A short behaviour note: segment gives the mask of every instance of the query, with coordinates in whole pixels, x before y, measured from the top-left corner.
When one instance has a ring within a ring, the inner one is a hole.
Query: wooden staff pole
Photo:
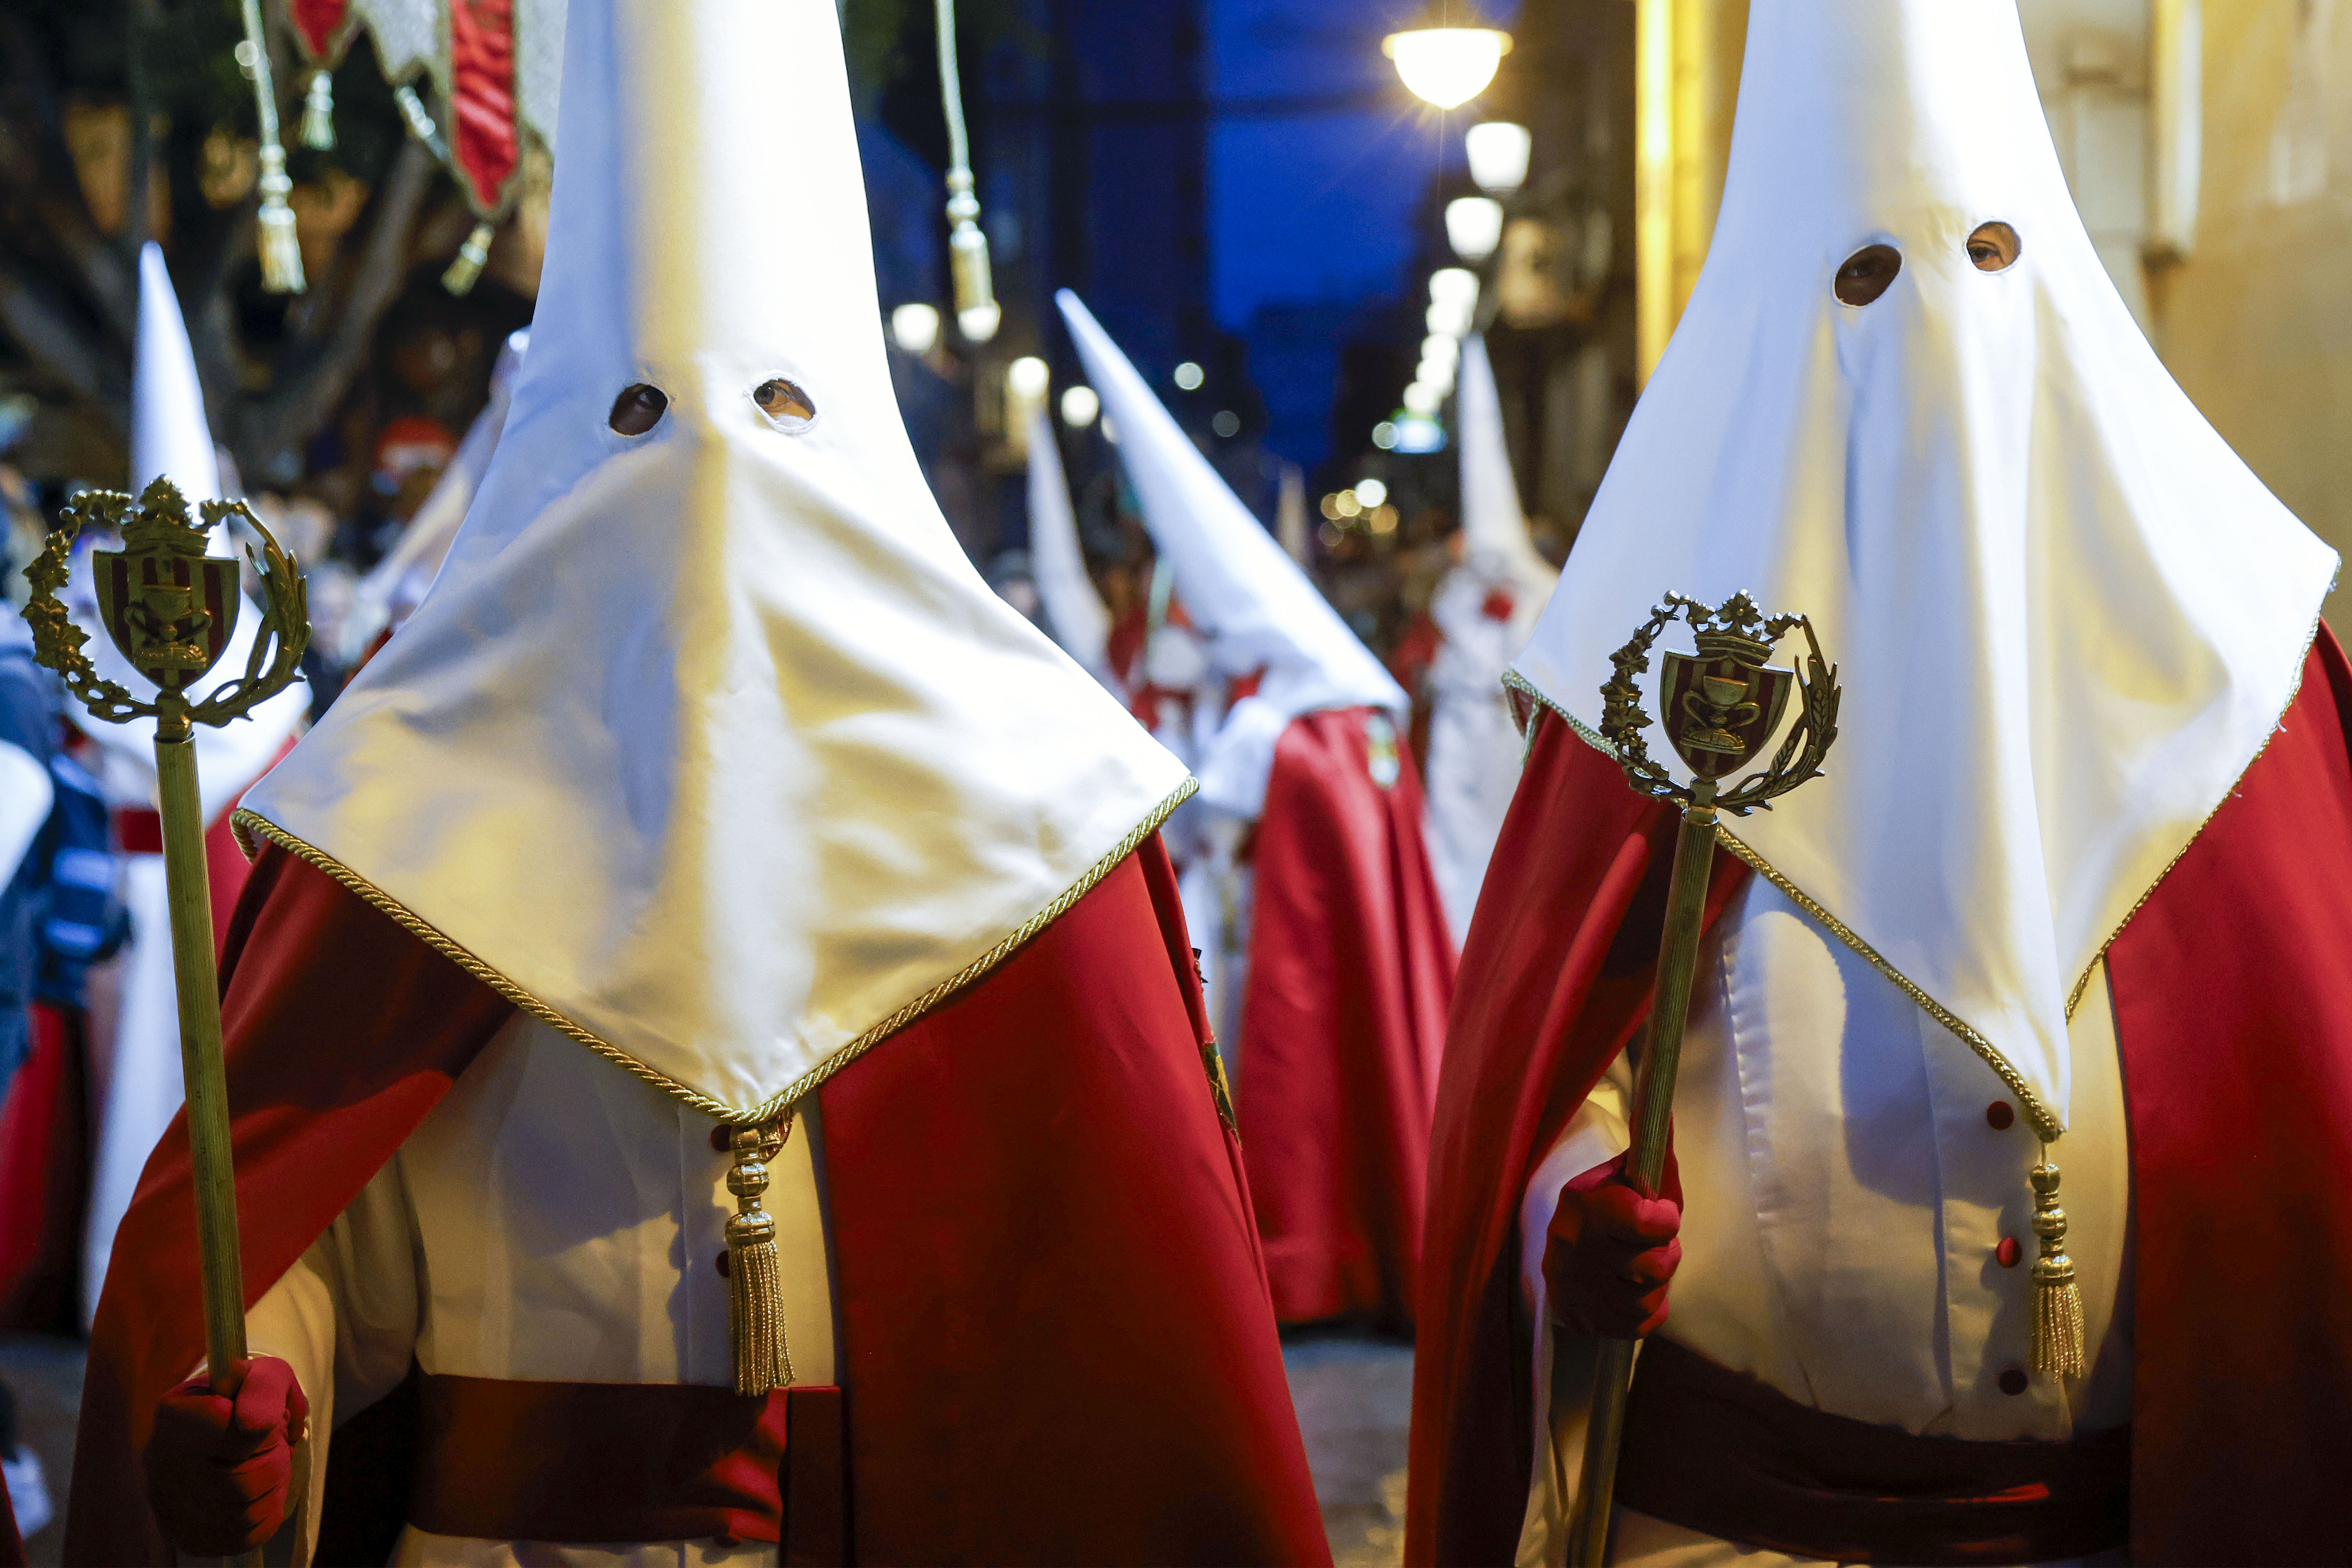
[[[203,818],[193,740],[184,704],[159,716],[155,748],[191,1160],[205,1305],[208,1373],[217,1388],[223,1368],[247,1356],[241,1262],[218,986]]]
[[[1661,952],[1655,974],[1647,1042],[1637,1079],[1628,1177],[1644,1194],[1655,1194],[1663,1174],[1675,1090],[1715,849],[1717,782],[1705,777],[1696,781],[1682,816],[1674,856]],[[1605,1563],[1612,1519],[1613,1486],[1638,1341],[1605,1338],[1600,1342],[1580,1488],[1570,1526],[1570,1562],[1577,1568],[1601,1568]]]

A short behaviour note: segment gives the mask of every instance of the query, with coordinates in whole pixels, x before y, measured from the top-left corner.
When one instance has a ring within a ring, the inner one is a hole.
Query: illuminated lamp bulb
[[[1404,85],[1422,100],[1440,109],[1453,109],[1479,95],[1493,80],[1502,58],[1512,47],[1509,34],[1486,27],[1431,26],[1394,33],[1383,38],[1382,53],[1392,60]]]
[[[1080,384],[1065,389],[1060,402],[1061,415],[1065,425],[1074,429],[1082,429],[1092,425],[1100,413],[1099,397],[1091,387]]]
[[[1046,395],[1050,383],[1050,369],[1043,359],[1034,356],[1024,356],[1012,362],[1005,371],[1008,395],[1018,403],[1032,404],[1041,401]]]
[[[1465,148],[1470,173],[1475,183],[1490,195],[1503,195],[1516,191],[1524,184],[1529,169],[1532,140],[1528,128],[1507,121],[1488,121],[1471,126],[1465,132]]]
[[[1445,207],[1444,219],[1449,243],[1457,255],[1470,263],[1481,263],[1492,256],[1500,244],[1506,213],[1501,204],[1489,196],[1465,196],[1450,201]]]

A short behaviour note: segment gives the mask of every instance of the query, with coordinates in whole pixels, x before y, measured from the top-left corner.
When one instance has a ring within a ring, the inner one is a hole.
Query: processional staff
[[[1720,815],[1744,816],[1814,777],[1835,735],[1840,690],[1806,616],[1785,615],[1766,617],[1743,592],[1717,608],[1671,594],[1613,658],[1614,675],[1601,689],[1604,705],[1601,729],[1636,792],[1681,805],[1662,943],[1635,1090],[1627,1177],[1643,1194],[1654,1194],[1663,1173],[1674,1094]],[[1569,1561],[1578,1568],[1600,1568],[1606,1561],[1613,1487],[1637,1342],[1606,1338],[1600,1342],[1580,1485],[1569,1527]],[[1659,721],[1670,743],[1694,776],[1685,787],[1648,754],[1642,731],[1648,722],[1637,678],[1648,674],[1651,647],[1678,617],[1690,627],[1696,653],[1665,652],[1662,658]],[[1725,788],[1724,780],[1770,742],[1794,692],[1799,714],[1769,765]],[[1780,641],[1795,628],[1803,630],[1808,648],[1803,675],[1766,664]]]
[[[179,490],[159,478],[136,500],[120,492],[84,491],[65,508],[61,522],[26,574],[34,593],[26,613],[39,662],[56,671],[94,716],[109,722],[152,720],[206,1334],[207,1377],[218,1391],[222,1369],[247,1357],[242,1274],[215,948],[194,725],[224,725],[244,715],[295,680],[310,636],[305,583],[291,559],[243,501],[205,501],[197,525]],[[68,581],[72,546],[82,529],[94,526],[119,529],[123,549],[93,552],[100,617],[123,658],[158,689],[151,702],[100,675],[81,647],[88,639],[57,595]],[[268,603],[243,674],[196,698],[191,692],[228,651],[243,602],[236,559],[206,554],[208,531],[232,515],[245,519],[263,542],[255,563]]]

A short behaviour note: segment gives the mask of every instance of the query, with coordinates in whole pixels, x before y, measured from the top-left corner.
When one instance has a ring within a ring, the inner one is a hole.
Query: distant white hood
[[[1078,299],[1065,289],[1056,296],[1091,382],[1120,435],[1118,447],[1156,549],[1174,568],[1176,591],[1220,672],[1230,678],[1265,671],[1255,695],[1236,704],[1198,768],[1204,802],[1251,817],[1262,807],[1275,742],[1294,717],[1321,710],[1372,705],[1402,719],[1410,707],[1406,695],[1192,442]]]

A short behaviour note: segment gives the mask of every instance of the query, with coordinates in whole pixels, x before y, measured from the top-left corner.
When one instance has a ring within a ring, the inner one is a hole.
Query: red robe
[[[2323,627],[2282,730],[2107,952],[2132,1159],[2134,1411],[2130,1559],[2136,1565],[2352,1563],[2339,1492],[2352,1468],[2352,959],[2341,938],[2352,926],[2352,665]],[[1508,1564],[1517,1546],[1532,1460],[1530,1337],[1518,1298],[1516,1212],[1533,1167],[1646,1010],[1674,836],[1668,809],[1633,794],[1616,765],[1546,711],[1470,934],[1437,1111],[1415,1383],[1406,1560],[1416,1564]],[[1719,856],[1707,918],[1717,915],[1748,870]]]
[[[81,1010],[36,1003],[30,1053],[0,1098],[0,1330],[79,1333],[83,1310],[79,1299],[92,1141],[86,1019]],[[231,800],[206,832],[205,847],[216,946],[226,943],[227,926],[250,869],[230,829]],[[115,816],[125,852],[161,854],[160,821],[152,812]]]
[[[863,1563],[1328,1563],[1328,1555],[1276,1341],[1237,1145],[1218,1119],[1201,1050],[1206,1032],[1171,875],[1155,839],[991,975],[848,1067],[821,1089],[847,1423],[853,1560]],[[272,847],[262,854],[230,943],[225,1005],[248,1303],[260,1296],[357,1194],[510,1016],[509,1005],[321,873]],[[113,1564],[170,1560],[142,1502],[138,1461],[156,1396],[202,1354],[184,1123],[176,1121],[151,1163],[122,1231],[94,1333],[68,1520],[68,1561]],[[368,1535],[335,1515],[347,1477],[331,1447],[326,1534]]]
[[[1455,960],[1423,836],[1422,791],[1400,735],[1397,778],[1382,789],[1368,772],[1367,709],[1317,712],[1294,720],[1278,742],[1254,851],[1254,908],[1235,1102],[1277,1316],[1286,1323],[1366,1314],[1400,1327],[1411,1323],[1412,1283],[1418,1272],[1429,1134]]]

